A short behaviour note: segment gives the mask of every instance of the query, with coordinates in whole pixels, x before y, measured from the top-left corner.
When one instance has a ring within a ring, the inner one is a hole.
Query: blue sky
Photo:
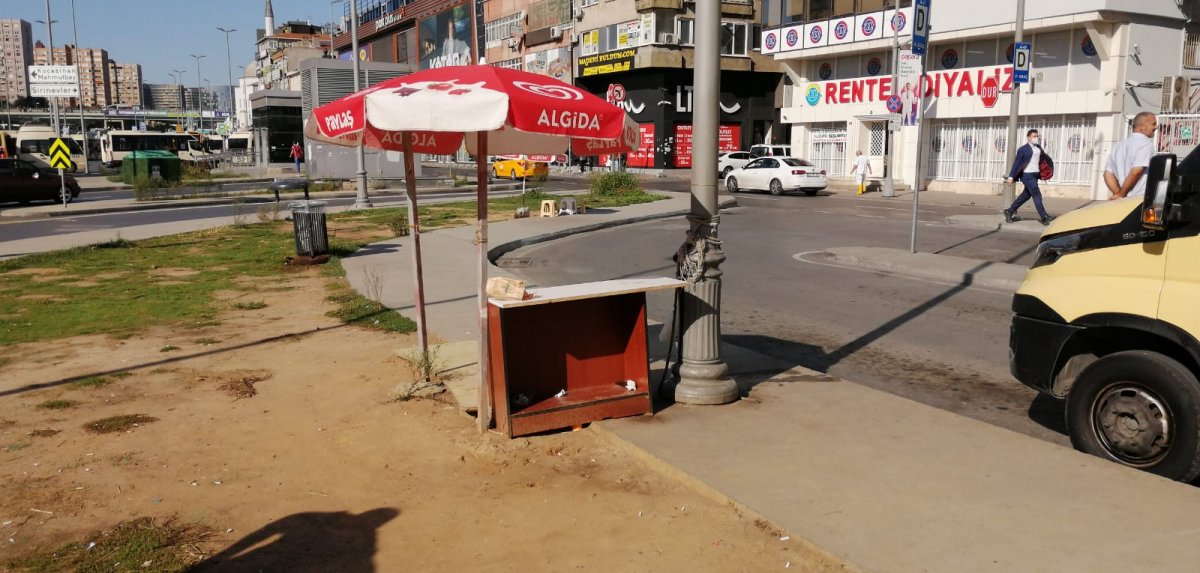
[[[235,82],[241,71],[237,66],[246,65],[252,60],[255,30],[263,27],[265,0],[74,0],[80,47],[106,49],[113,60],[142,64],[145,83],[173,83],[172,70],[185,70],[184,85],[196,85],[196,62],[189,54],[206,55],[200,62],[202,79],[208,79],[214,86],[227,84],[225,34],[215,28],[220,27],[237,29],[229,37],[231,67]],[[318,26],[330,20],[330,0],[272,0],[277,25],[289,20],[310,21]],[[45,0],[0,0],[0,18],[24,19],[32,24],[34,41],[46,42],[47,28],[34,20],[45,20]],[[70,0],[50,0],[54,39],[55,44],[73,43]],[[333,6],[335,18],[344,9],[342,2]]]

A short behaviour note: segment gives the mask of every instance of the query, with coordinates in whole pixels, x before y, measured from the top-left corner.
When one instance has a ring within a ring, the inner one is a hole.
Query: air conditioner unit
[[[517,38],[510,38],[507,42],[507,46],[514,51],[518,51],[520,46],[520,40]]]
[[[563,38],[563,30],[555,27],[556,28],[551,28],[551,38],[558,40]]]
[[[658,43],[663,44],[674,45],[678,43],[677,36],[673,33],[660,33],[658,37]]]
[[[573,12],[574,18],[577,20],[582,20],[584,16],[584,12],[582,8],[575,8]]]
[[[1182,76],[1166,76],[1163,81],[1161,102],[1160,109],[1162,113],[1186,113],[1190,112],[1190,98],[1189,79]]]

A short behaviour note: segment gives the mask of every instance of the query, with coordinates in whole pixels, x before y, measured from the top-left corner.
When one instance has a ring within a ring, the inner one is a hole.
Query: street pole
[[[367,193],[367,188],[364,147],[361,138],[356,149],[356,163],[357,195],[354,205],[355,209],[371,208],[373,206]],[[356,94],[360,89],[360,79],[358,29],[358,16],[356,0],[350,0],[352,47],[352,57],[353,89]]]
[[[88,137],[85,124],[82,86],[78,63],[76,61],[77,75],[77,88],[79,91],[79,114],[83,139],[84,174],[90,174],[90,168],[88,158]],[[79,46],[77,31],[75,5],[75,0],[71,0],[72,23],[75,48],[78,54]],[[94,80],[93,82],[93,94],[95,89]],[[89,69],[91,66],[91,62],[89,62]],[[107,63],[102,63],[102,65],[107,65]]]
[[[182,83],[182,76],[185,72],[185,70],[173,70],[172,73],[176,78],[178,89],[177,93],[179,100],[180,120],[182,121],[186,119],[184,93]]]
[[[884,141],[887,148],[885,158],[886,163],[885,170],[885,176],[882,196],[887,197],[895,197],[895,150],[896,146],[892,139],[891,125],[889,120],[888,126],[885,130]],[[893,30],[892,65],[891,92],[889,96],[896,93],[896,85],[899,81],[898,76],[899,51],[898,28],[896,24],[896,17],[899,12],[897,8],[893,13],[889,23]]]
[[[1018,136],[1018,121],[1019,99],[1021,88],[1021,84],[1014,81],[1010,100],[1009,121],[1009,126],[1005,149],[1008,154],[1005,160],[1005,166],[1011,159],[1011,150],[1015,149]],[[1023,28],[1025,13],[1025,0],[1017,0],[1015,23],[1014,48],[1014,65],[1016,59],[1015,44],[1023,42]],[[1007,209],[1015,199],[1015,180],[1012,184],[1004,183],[1003,188],[1001,209]]]
[[[912,219],[911,225],[910,248],[911,253],[917,253],[917,223],[919,207],[919,197],[924,183],[922,166],[923,146],[922,138],[925,120],[922,116],[917,126],[918,142],[916,153],[916,173],[913,190]],[[917,84],[917,100],[918,112],[923,116],[924,111],[923,104],[927,74],[926,68],[927,64],[927,51],[921,55],[921,72]]]
[[[51,19],[51,15],[50,0],[45,0],[45,6],[46,18],[44,22],[47,27],[47,39],[48,43],[47,54],[48,65],[54,65],[54,56],[53,52],[54,46],[52,29],[52,25],[55,21]],[[52,122],[53,130],[56,136],[62,135],[58,109],[58,98],[49,98],[51,104]]]
[[[198,113],[197,120],[197,131],[202,131],[203,124],[202,123],[203,106],[202,95],[202,81],[200,71],[200,60],[207,55],[199,55],[191,54],[190,56],[194,58],[196,63],[197,81],[197,109]]]
[[[232,118],[234,109],[234,93],[232,79],[232,69],[230,51],[229,34],[238,30],[235,29],[227,29],[219,27],[217,29],[225,33],[226,39],[228,88],[229,92],[228,108],[229,114],[228,118],[229,126],[227,126],[227,133],[233,122]],[[228,134],[224,138],[224,147],[227,152],[228,149]]]
[[[726,258],[722,251],[718,231],[720,219],[715,169],[697,168],[692,171],[690,213],[687,217],[689,228],[685,241],[676,254],[680,277],[688,283],[681,295],[681,335],[679,378],[674,394],[676,402],[691,404],[725,404],[737,400],[739,391],[736,382],[727,376],[729,366],[721,360],[720,307],[722,271],[719,267]],[[721,22],[720,1],[696,2],[695,35],[693,133],[693,166],[709,166],[717,164],[720,79],[720,50]]]

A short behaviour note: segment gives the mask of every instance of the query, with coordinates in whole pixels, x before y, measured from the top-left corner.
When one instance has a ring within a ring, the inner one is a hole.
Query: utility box
[[[122,163],[122,181],[131,185],[137,180],[148,179],[161,179],[167,181],[177,182],[181,180],[181,161],[177,156],[167,151],[150,150],[152,151],[133,151],[127,154]]]

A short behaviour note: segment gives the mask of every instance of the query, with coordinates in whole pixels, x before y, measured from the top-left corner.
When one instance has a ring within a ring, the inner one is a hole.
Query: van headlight
[[[1089,231],[1080,231],[1052,237],[1039,243],[1035,252],[1035,261],[1030,268],[1035,268],[1052,264],[1058,261],[1062,256],[1079,251],[1081,245]]]

